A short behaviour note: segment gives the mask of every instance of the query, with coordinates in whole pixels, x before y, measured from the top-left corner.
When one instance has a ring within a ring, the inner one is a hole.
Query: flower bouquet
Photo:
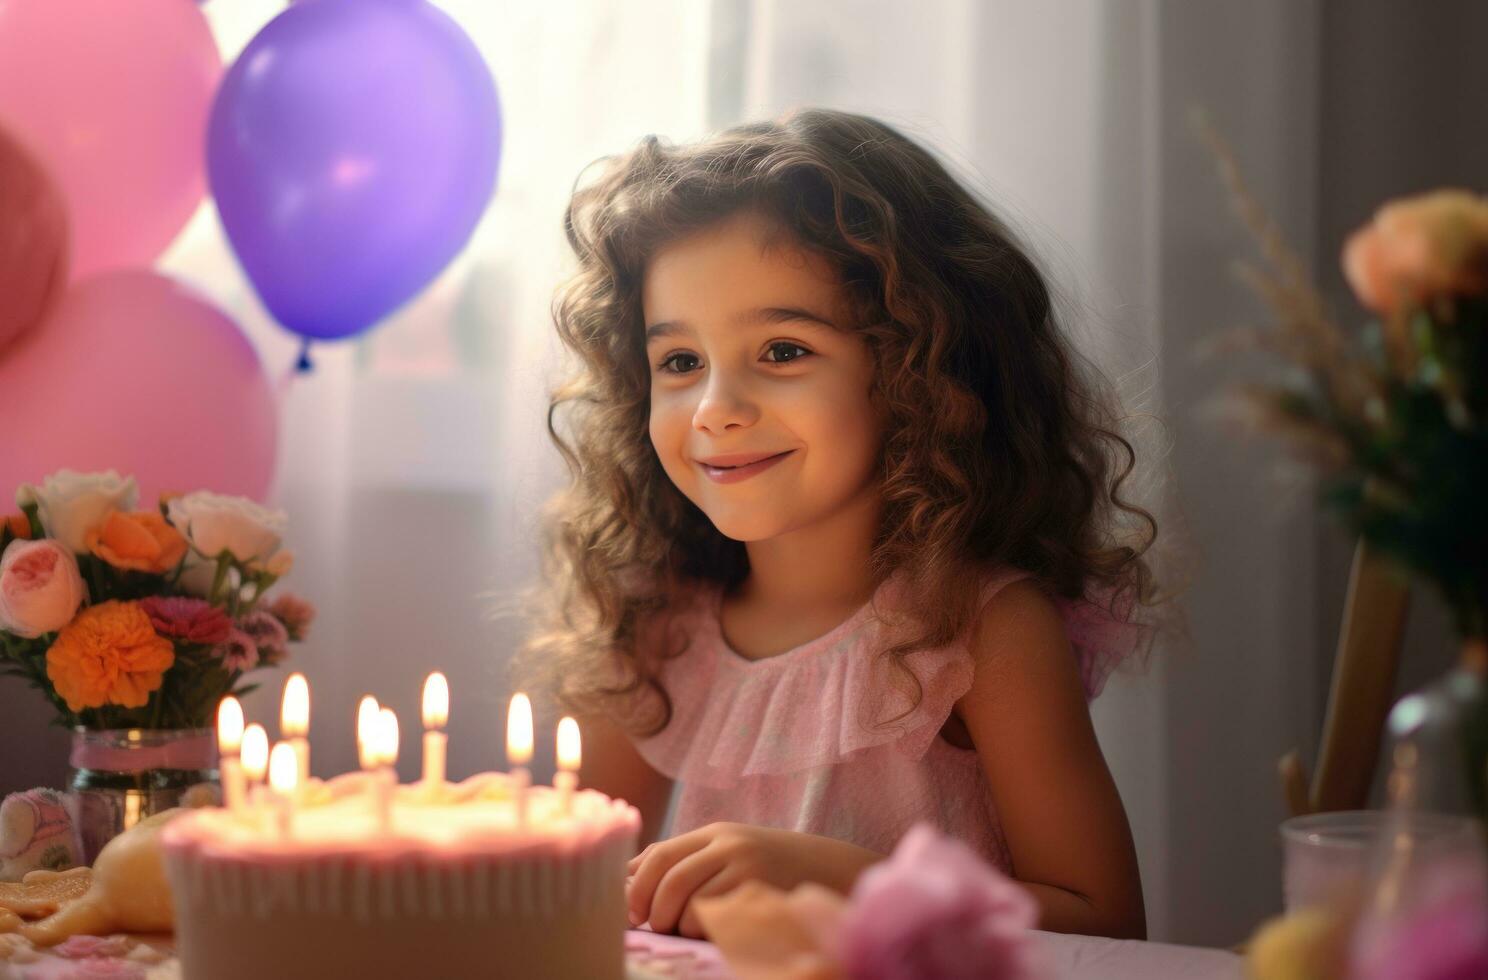
[[[46,478],[40,486],[22,485],[15,494],[20,513],[5,518],[0,530],[0,673],[21,677],[40,690],[56,707],[58,723],[74,729],[199,729],[209,727],[220,698],[254,689],[240,682],[250,669],[282,663],[292,642],[303,640],[315,612],[308,603],[290,594],[268,597],[269,590],[292,567],[292,554],[280,546],[286,518],[247,499],[202,492],[162,497],[156,510],[138,510],[136,481],[114,473],[84,474],[63,470]]]

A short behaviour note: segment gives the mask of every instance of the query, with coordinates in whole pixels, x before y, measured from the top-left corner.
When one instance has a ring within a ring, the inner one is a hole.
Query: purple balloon
[[[263,28],[228,71],[215,99],[208,131],[208,178],[227,236],[260,297],[281,325],[311,340],[356,335],[420,292],[466,244],[494,190],[501,144],[501,117],[494,80],[475,46],[451,17],[423,0],[320,0],[292,5]]]

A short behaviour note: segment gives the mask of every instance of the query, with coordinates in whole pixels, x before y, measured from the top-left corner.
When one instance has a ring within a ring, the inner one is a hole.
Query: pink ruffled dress
[[[663,665],[662,680],[673,702],[673,718],[661,733],[635,741],[640,754],[658,771],[680,783],[671,833],[677,835],[717,821],[738,822],[833,837],[888,855],[913,824],[923,821],[967,843],[1005,873],[1013,870],[993,799],[975,750],[958,748],[938,736],[956,703],[973,684],[973,658],[963,643],[912,652],[904,661],[919,682],[924,696],[906,715],[913,699],[880,656],[882,625],[872,611],[892,586],[892,578],[872,601],[827,634],[784,653],[755,661],[731,651],[720,629],[721,587],[706,587],[680,602],[669,627],[689,639],[683,653]],[[1098,695],[1111,669],[1142,642],[1142,626],[1117,620],[1094,602],[1061,600],[1060,605],[1089,700]],[[1008,570],[990,576],[981,595],[982,604],[1027,572]],[[892,724],[869,724],[866,720],[900,717]]]

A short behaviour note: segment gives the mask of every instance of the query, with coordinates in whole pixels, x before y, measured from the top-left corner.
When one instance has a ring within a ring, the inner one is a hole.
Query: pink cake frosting
[[[379,826],[366,777],[356,774],[309,786],[286,838],[270,815],[211,809],[181,817],[163,831],[166,868],[174,896],[179,952],[185,978],[325,977],[338,973],[361,977],[445,977],[616,978],[623,977],[624,865],[635,849],[640,820],[636,809],[591,790],[578,791],[566,813],[555,790],[543,786],[529,789],[526,822],[519,822],[511,779],[491,772],[449,787],[435,797],[418,785],[397,788],[389,831]]]

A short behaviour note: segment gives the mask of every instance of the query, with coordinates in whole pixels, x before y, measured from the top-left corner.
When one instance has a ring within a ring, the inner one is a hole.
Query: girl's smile
[[[795,450],[788,450],[781,453],[769,455],[761,454],[741,454],[715,457],[709,460],[700,460],[699,464],[707,475],[717,483],[730,483],[742,481],[768,469],[791,454]]]

